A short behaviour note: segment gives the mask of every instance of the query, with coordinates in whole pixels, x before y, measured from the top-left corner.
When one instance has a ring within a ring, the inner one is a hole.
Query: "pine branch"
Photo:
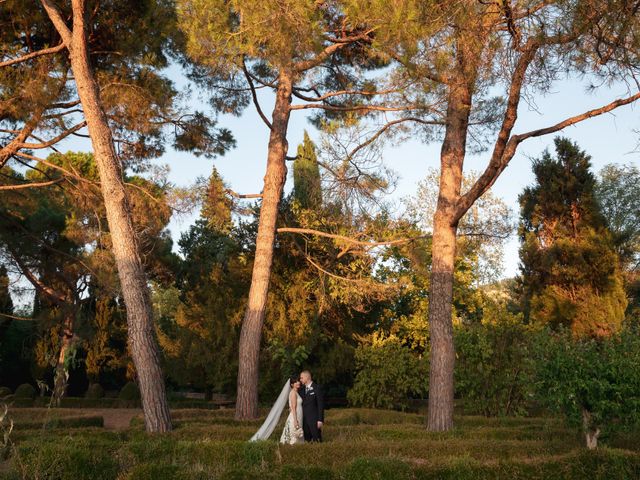
[[[503,153],[499,158],[493,158],[483,173],[466,194],[460,197],[456,205],[456,214],[455,218],[458,220],[462,217],[475,201],[494,184],[498,177],[507,166],[515,154],[518,145],[527,139],[546,135],[560,131],[569,126],[574,125],[585,120],[607,113],[621,106],[630,104],[640,99],[640,92],[631,96],[613,101],[608,104],[601,107],[587,111],[581,114],[570,117],[549,127],[538,129],[521,134],[514,135],[508,140]]]
[[[54,47],[47,48],[26,54],[20,57],[0,62],[0,68],[10,66],[16,64],[22,63],[35,58],[46,55],[54,54],[62,51],[65,47],[64,42]]]
[[[0,185],[0,191],[17,190],[29,188],[33,188],[42,187],[53,185],[64,181],[64,178],[59,178],[54,180],[43,182],[32,182],[20,184],[12,185]]]

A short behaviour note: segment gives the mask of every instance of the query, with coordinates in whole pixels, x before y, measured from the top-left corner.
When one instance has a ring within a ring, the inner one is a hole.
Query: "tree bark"
[[[84,0],[73,0],[73,31],[69,30],[56,7],[48,0],[41,1],[69,51],[71,65],[87,125],[100,178],[114,254],[123,297],[127,312],[128,342],[138,379],[146,428],[147,432],[163,432],[171,430],[171,422],[160,359],[159,347],[156,342],[150,297],[146,276],[138,250],[137,242],[123,179],[122,167],[116,154],[112,135],[100,97],[99,88],[91,69],[86,27],[86,4]]]
[[[68,381],[68,367],[65,363],[66,356],[69,351],[74,338],[74,331],[73,327],[74,313],[69,311],[65,316],[61,338],[60,350],[54,376],[53,400],[55,404],[59,406],[62,399],[66,393]]]
[[[278,211],[287,171],[285,161],[288,145],[286,136],[290,114],[292,83],[291,75],[285,71],[279,74],[275,105],[272,116],[271,129],[268,150],[267,166],[264,183],[251,284],[247,307],[242,326],[239,345],[239,361],[235,418],[240,420],[258,418],[258,376],[260,345],[272,263]]]
[[[456,205],[460,195],[471,101],[471,93],[468,85],[462,80],[451,84],[449,97],[446,130],[441,152],[441,169],[438,200],[434,220],[432,247],[432,264],[429,305],[430,352],[429,401],[427,428],[431,431],[447,431],[453,427],[455,349],[453,341],[452,312],[454,266],[456,250],[456,237],[458,221],[456,217]]]
[[[591,421],[591,414],[588,410],[584,409],[582,411],[583,426],[584,430],[587,449],[592,450],[596,449],[598,444],[598,439],[601,432],[599,428],[592,426]]]

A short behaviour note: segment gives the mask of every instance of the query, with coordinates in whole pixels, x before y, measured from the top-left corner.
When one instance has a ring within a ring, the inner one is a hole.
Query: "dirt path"
[[[142,415],[142,410],[137,409],[104,408],[106,409],[77,409],[82,414],[103,416],[104,422],[104,428],[114,430],[123,430],[129,428],[131,420],[135,417]]]
[[[74,418],[90,416],[101,416],[104,420],[104,428],[112,430],[123,430],[129,428],[132,419],[138,416],[142,416],[142,410],[133,408],[54,408],[49,411],[45,408],[18,408],[12,411],[17,426],[23,421],[30,423],[37,419],[54,418]]]

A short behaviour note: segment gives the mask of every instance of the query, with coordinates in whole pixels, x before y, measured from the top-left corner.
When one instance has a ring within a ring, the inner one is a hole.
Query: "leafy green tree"
[[[373,408],[397,409],[404,410],[408,407],[408,400],[410,396],[424,396],[427,392],[427,386],[418,380],[428,373],[428,361],[426,356],[417,355],[405,347],[399,339],[393,336],[388,337],[373,335],[371,344],[359,346],[355,354],[355,364],[356,374],[353,387],[348,391],[348,400],[352,405]]]
[[[595,195],[596,178],[590,170],[590,157],[567,139],[558,137],[555,141],[556,158],[547,151],[532,164],[536,180],[534,185],[526,188],[520,196],[521,214],[520,235],[521,239],[522,283],[525,319],[535,323],[567,326],[577,335],[604,336],[620,329],[627,303],[618,257]]]
[[[599,205],[622,261],[625,270],[634,271],[640,269],[640,210],[637,206],[640,202],[640,168],[632,164],[620,166],[615,164],[608,164],[600,171],[595,193]]]
[[[627,317],[636,321],[640,321],[640,210],[638,206],[640,202],[640,169],[633,165],[626,165],[620,166],[611,164],[604,167],[599,173],[599,177],[596,189],[596,196],[609,230],[612,234],[615,247],[620,257],[625,281],[625,286],[629,301],[627,309]]]
[[[489,416],[518,415],[527,413],[533,391],[531,387],[534,376],[533,353],[532,348],[535,334],[531,327],[522,323],[522,314],[516,315],[508,312],[503,303],[485,299],[482,322],[469,325],[461,325],[454,328],[458,359],[456,366],[456,393],[463,399],[465,412]]]
[[[616,430],[627,427],[636,427],[640,422],[640,369],[636,368],[640,360],[640,339],[637,330],[626,328],[620,332],[601,339],[576,338],[566,333],[545,335],[536,356],[536,386],[539,400],[554,411],[563,414],[570,424],[582,430],[588,449],[597,448],[599,435],[607,435]]]

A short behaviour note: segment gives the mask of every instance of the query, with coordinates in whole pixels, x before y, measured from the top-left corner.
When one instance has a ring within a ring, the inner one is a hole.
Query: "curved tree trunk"
[[[239,345],[239,361],[235,418],[240,419],[253,419],[258,417],[258,377],[260,344],[273,256],[277,215],[287,172],[285,161],[288,145],[286,137],[290,113],[292,82],[290,76],[285,72],[280,72],[275,105],[273,111],[266,172],[264,182],[252,277],[247,307],[242,326]]]
[[[62,399],[66,393],[68,381],[68,366],[65,361],[68,352],[74,339],[74,329],[73,322],[75,314],[71,312],[66,313],[62,330],[60,350],[54,376],[53,400],[55,404],[59,406]]]
[[[100,178],[114,254],[123,297],[127,312],[128,342],[138,379],[147,432],[163,432],[171,430],[170,414],[165,389],[163,373],[161,368],[159,348],[156,342],[150,297],[146,276],[138,250],[137,242],[123,179],[122,167],[116,154],[111,131],[101,102],[98,86],[90,66],[86,26],[86,4],[84,0],[73,0],[73,31],[69,30],[57,8],[50,0],[41,1],[69,51],[72,69],[86,120]]]
[[[438,201],[434,218],[432,246],[432,265],[429,304],[430,352],[429,400],[427,428],[432,431],[447,431],[453,427],[455,350],[453,340],[452,315],[454,265],[456,250],[456,236],[457,230],[456,205],[460,195],[471,101],[471,94],[468,85],[462,80],[451,87],[448,104],[446,132],[441,151],[441,169]]]

